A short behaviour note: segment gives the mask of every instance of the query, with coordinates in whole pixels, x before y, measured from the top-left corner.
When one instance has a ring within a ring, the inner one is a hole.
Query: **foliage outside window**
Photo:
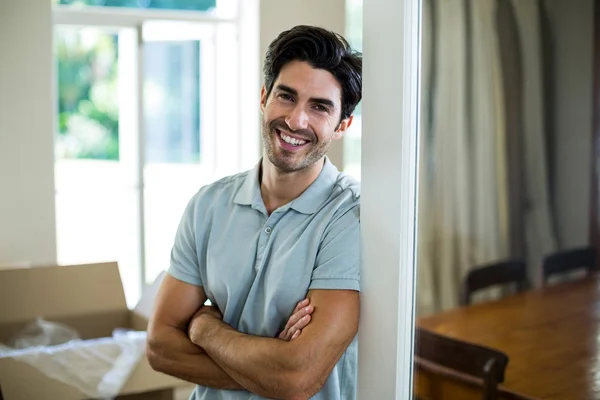
[[[208,11],[214,9],[216,5],[216,0],[53,0],[53,4],[77,6],[95,6],[120,7],[159,9],[185,10],[204,11]]]
[[[76,159],[119,160],[119,100],[118,63],[119,36],[115,33],[89,27],[78,29],[57,29],[55,41],[55,52],[57,63],[57,97],[58,120],[56,144],[56,155],[58,159]],[[148,162],[198,162],[200,153],[199,76],[199,41],[181,42],[157,42],[145,44],[145,55],[151,62],[145,68],[144,85],[148,92],[144,99],[146,131],[146,154]],[[84,5],[208,11],[215,8],[217,0],[53,0],[55,5]],[[157,99],[161,99],[163,105],[158,113],[152,111],[152,107],[157,105]]]
[[[58,121],[57,154],[58,158],[86,158],[115,160],[119,158],[118,134],[119,130],[118,116],[117,69],[117,35],[104,33],[94,29],[84,29],[76,31],[57,30],[56,41],[56,48],[58,80]]]

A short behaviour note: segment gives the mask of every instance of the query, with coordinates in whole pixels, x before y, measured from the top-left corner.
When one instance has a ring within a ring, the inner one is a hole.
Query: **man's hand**
[[[216,305],[203,305],[192,317],[189,324],[188,329],[188,337],[191,338],[200,333],[198,331],[201,327],[198,322],[202,316],[210,316],[222,322],[223,318],[222,314]]]
[[[302,334],[296,339],[289,341],[276,338],[269,338],[240,333],[208,312],[200,312],[192,325],[190,340],[197,346],[203,349],[209,357],[233,379],[249,391],[263,397],[283,399],[308,399],[321,390],[332,370],[354,338],[358,330],[359,310],[359,291],[349,290],[316,289],[309,292],[310,305],[314,308],[309,325],[302,329]]]
[[[216,364],[203,349],[193,344],[188,336],[190,321],[207,298],[203,288],[180,281],[167,274],[164,279],[157,295],[153,314],[148,325],[148,337],[146,349],[147,357],[151,367],[160,372],[203,386],[217,389],[240,390],[245,389],[234,380]],[[213,310],[204,310],[220,316]],[[204,316],[210,318],[218,322],[213,316]]]
[[[296,338],[301,334],[303,329],[308,325],[311,319],[311,315],[314,310],[313,306],[309,304],[309,299],[305,299],[300,302],[296,306],[284,329],[278,336],[280,339],[290,341]],[[198,334],[198,322],[200,315],[207,314],[217,319],[222,321],[223,318],[221,313],[216,306],[208,306],[204,305],[192,316],[188,329],[188,335],[190,338],[197,334]]]
[[[305,299],[297,304],[283,331],[279,334],[279,338],[285,340],[290,341],[296,338],[301,334],[303,329],[307,326],[310,321],[312,312],[314,311],[314,307],[311,305],[309,305],[309,299]]]

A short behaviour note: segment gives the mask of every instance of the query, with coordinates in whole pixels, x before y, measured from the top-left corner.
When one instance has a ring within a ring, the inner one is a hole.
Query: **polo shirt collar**
[[[289,207],[300,213],[307,214],[312,214],[316,212],[329,197],[333,186],[337,180],[339,172],[326,155],[323,168],[316,180],[296,199],[289,203]],[[242,205],[249,205],[257,209],[265,208],[260,191],[259,177],[262,160],[260,160],[253,169],[249,171],[242,185],[234,198],[234,203]]]
[[[322,170],[316,180],[298,197],[291,202],[290,207],[295,210],[304,214],[312,214],[318,211],[329,197],[331,194],[333,186],[337,180],[339,172],[335,166],[330,161],[327,156],[325,158],[325,162]]]
[[[248,172],[244,181],[242,185],[238,191],[234,199],[234,204],[245,205],[252,205],[257,202],[258,198],[262,204],[262,199],[260,191],[259,178],[262,159],[260,159],[253,169]]]

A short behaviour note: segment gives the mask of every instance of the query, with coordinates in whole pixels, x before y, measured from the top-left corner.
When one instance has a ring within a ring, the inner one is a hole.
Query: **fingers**
[[[286,340],[291,340],[291,335],[288,335],[289,329],[292,326],[301,318],[306,314],[297,315],[297,313],[301,311],[304,307],[308,306],[309,302],[309,299],[305,299],[299,302],[298,302],[290,317],[290,318],[287,322],[285,327],[281,333],[279,334],[279,338]]]
[[[308,300],[304,300],[298,304],[294,311],[294,312],[288,321],[284,329],[279,336],[280,339],[288,340],[292,340],[297,331],[302,329],[307,326],[310,321],[310,314],[314,311],[314,307],[310,305],[306,305],[310,302]]]
[[[303,307],[307,306],[309,301],[308,299],[304,299],[298,303],[297,304],[286,324],[286,325],[282,333],[287,331],[291,326],[297,322],[297,319],[303,317],[295,315],[300,311],[301,311]]]
[[[293,326],[297,324],[301,319],[307,315],[311,314],[314,310],[313,306],[309,305],[302,308],[298,311],[293,314],[292,315],[288,321],[284,330],[288,330]]]
[[[292,314],[294,314],[301,310],[301,309],[309,304],[309,299],[305,299],[301,301],[296,305],[296,306]]]
[[[310,315],[306,315],[300,319],[293,327],[289,329],[289,331],[288,335],[291,335],[290,341],[298,337],[304,328],[309,324],[311,317]]]

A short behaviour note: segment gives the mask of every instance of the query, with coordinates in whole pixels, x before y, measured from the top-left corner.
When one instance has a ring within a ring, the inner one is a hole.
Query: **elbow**
[[[164,372],[164,361],[161,356],[160,345],[156,339],[153,336],[149,335],[146,344],[146,350],[145,352],[147,360],[149,364],[152,369],[158,372]]]
[[[286,394],[281,398],[292,400],[303,400],[310,399],[320,391],[326,382],[331,371],[325,371],[309,357],[302,356],[295,359],[298,361],[295,366],[284,379],[286,383]]]
[[[146,352],[146,356],[148,363],[153,370],[159,372],[163,372],[160,367],[161,363],[159,362],[159,358],[147,345]]]
[[[322,365],[316,361],[312,351],[305,347],[293,346],[289,346],[282,352],[281,363],[278,367],[280,373],[273,376],[274,380],[269,385],[271,389],[259,394],[265,397],[286,400],[308,400],[321,391],[332,370],[325,371]]]
[[[289,382],[290,383],[285,394],[282,398],[289,400],[306,400],[311,398],[321,390],[326,380],[326,376],[324,379],[317,378],[310,373],[303,373],[295,375]]]
[[[321,374],[309,373],[305,373],[300,382],[299,393],[306,398],[311,398],[315,395],[320,392],[326,381],[329,375],[328,373]]]

